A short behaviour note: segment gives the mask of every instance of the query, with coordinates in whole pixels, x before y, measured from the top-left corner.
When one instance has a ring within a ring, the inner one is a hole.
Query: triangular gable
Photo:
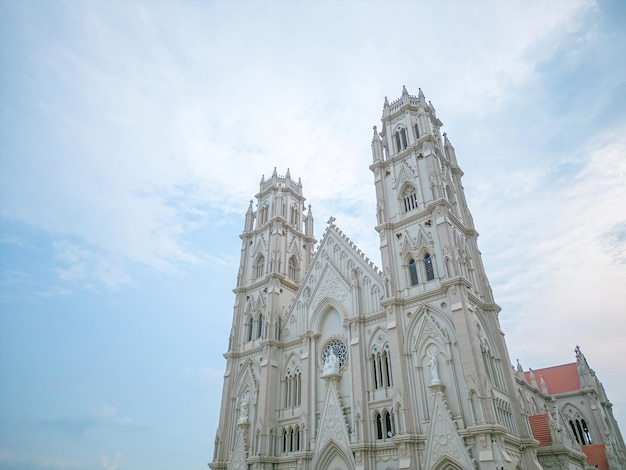
[[[245,435],[245,428],[238,428],[233,453],[229,461],[228,470],[243,470],[248,467],[246,463],[247,455],[247,450],[246,452],[247,445]]]
[[[299,264],[302,260],[302,253],[300,247],[299,239],[295,237],[294,237],[289,245],[288,250],[288,254],[295,257],[298,261]]]
[[[363,276],[367,276],[372,286],[376,285],[383,292],[382,272],[342,233],[333,223],[326,230],[323,237],[295,298],[291,305],[291,309],[285,318],[289,318],[293,313],[295,307],[301,303],[307,304],[309,309],[313,310],[315,306],[328,297],[341,301],[345,300],[349,293],[351,280],[343,274],[332,254],[336,246],[340,257],[342,252],[349,258],[349,262],[355,269],[360,270]]]
[[[354,461],[350,447],[350,443],[345,418],[340,400],[338,395],[336,379],[331,379],[326,380],[327,386],[327,390],[325,399],[321,414],[320,425],[317,437],[316,450],[312,460],[311,468],[319,468],[318,463],[325,461],[336,455],[340,456],[345,463],[349,463],[354,469]]]
[[[400,241],[400,249],[399,253],[403,256],[410,252],[416,253],[425,248],[431,247],[433,243],[432,238],[421,228],[423,227],[418,227],[418,232],[416,237],[412,237],[409,233],[408,230],[404,230],[403,236]]]
[[[399,170],[395,179],[396,183],[393,189],[401,188],[407,183],[414,187],[416,186],[415,174],[413,170],[404,162],[401,165]]]
[[[443,396],[443,392],[437,390],[434,394],[433,404],[426,448],[425,464],[424,468],[430,469],[437,468],[445,459],[451,464],[458,464],[459,468],[470,469],[475,468],[474,464],[470,457],[469,453],[461,437],[458,433],[448,410]]]
[[[326,265],[323,270],[319,281],[312,292],[310,307],[313,310],[324,298],[331,298],[339,301],[343,301],[348,296],[349,288],[347,284],[337,272],[334,266]]]

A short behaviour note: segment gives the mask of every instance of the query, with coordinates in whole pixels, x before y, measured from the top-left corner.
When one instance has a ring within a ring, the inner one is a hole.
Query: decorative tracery
[[[324,349],[322,356],[322,364],[326,363],[332,351],[339,361],[339,368],[342,368],[347,361],[347,347],[341,340],[335,339],[329,342]]]

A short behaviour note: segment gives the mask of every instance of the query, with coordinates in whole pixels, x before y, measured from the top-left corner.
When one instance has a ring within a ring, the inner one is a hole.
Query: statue
[[[441,383],[439,376],[438,370],[438,366],[437,362],[436,353],[437,351],[435,346],[429,351],[427,349],[427,353],[430,359],[427,365],[430,369],[432,378],[431,384],[437,384]]]
[[[244,397],[241,402],[240,405],[240,413],[238,423],[247,423],[248,421],[248,402],[246,398]]]
[[[323,369],[323,375],[339,374],[339,362],[337,357],[335,354],[333,349],[331,349],[329,354],[324,362]]]

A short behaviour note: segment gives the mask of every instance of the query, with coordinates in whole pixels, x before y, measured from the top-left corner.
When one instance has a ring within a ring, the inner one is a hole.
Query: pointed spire
[[[420,100],[425,101],[425,96],[422,91],[421,88],[419,88],[418,97]]]
[[[311,206],[309,203],[305,223],[305,235],[308,236],[313,236],[314,219],[312,213]]]
[[[517,377],[523,380],[524,378],[524,371],[522,366],[519,361],[519,359],[517,359],[517,363],[516,372]]]
[[[275,166],[273,172],[272,176],[273,178],[277,177],[277,171]]]
[[[529,368],[529,374],[531,385],[536,388],[538,388],[536,377],[532,368]]]
[[[290,174],[290,170],[288,167],[285,177],[286,179],[290,179],[291,178]]]
[[[541,390],[544,394],[548,395],[548,391],[546,383],[543,378],[541,374],[540,375],[540,382]]]
[[[372,142],[371,147],[372,145],[372,156],[374,162],[381,160],[383,160],[383,153],[381,141],[380,137],[377,131],[377,127],[373,125],[373,135]]]
[[[385,96],[383,111],[383,117],[389,114],[390,112],[390,105],[387,97]]]
[[[405,86],[406,85],[403,85],[402,94],[403,96],[407,96],[409,95],[407,90]]]
[[[245,217],[244,231],[249,231],[253,230],[254,220],[253,201],[251,200],[247,211]]]

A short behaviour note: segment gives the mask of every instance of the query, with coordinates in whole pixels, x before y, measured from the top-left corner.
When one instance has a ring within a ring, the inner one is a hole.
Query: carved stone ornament
[[[317,289],[317,293],[311,304],[311,308],[314,309],[317,304],[323,299],[327,297],[342,301],[346,298],[347,294],[341,280],[330,270],[327,271],[321,280]]]

